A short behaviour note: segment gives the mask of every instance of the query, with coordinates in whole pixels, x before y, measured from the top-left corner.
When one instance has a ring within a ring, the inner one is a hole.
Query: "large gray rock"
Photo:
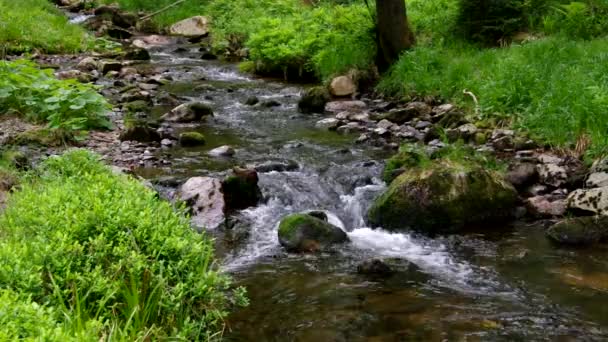
[[[546,234],[548,238],[555,242],[566,245],[589,245],[604,240],[608,237],[608,216],[587,216],[581,217],[569,218],[557,223],[548,229]]]
[[[325,107],[325,110],[332,113],[349,112],[353,113],[356,112],[361,112],[365,110],[367,106],[363,101],[355,100],[350,100],[346,101],[336,101],[328,102]]]
[[[213,115],[213,110],[209,105],[202,103],[196,102],[184,104],[178,106],[162,116],[161,119],[165,121],[185,123],[199,121],[204,117]]]
[[[199,37],[206,36],[209,32],[210,26],[210,22],[208,18],[203,16],[195,16],[190,18],[180,21],[172,25],[169,29],[169,34],[187,37]]]
[[[602,188],[584,189],[579,189],[572,192],[568,197],[568,208],[580,211],[603,215],[608,215],[608,187],[600,187]]]
[[[222,191],[222,184],[220,180],[209,177],[194,177],[189,179],[186,183],[181,186],[178,193],[179,199],[185,202],[191,207],[192,221],[197,227],[212,229],[216,228],[224,222],[225,218],[224,212],[225,208],[224,197]]]
[[[499,174],[476,165],[460,165],[452,161],[439,160],[430,165],[405,169],[390,185],[386,192],[376,200],[369,212],[369,221],[374,226],[392,230],[402,230],[413,229],[428,233],[445,232],[457,232],[468,226],[500,221],[511,217],[517,201],[517,191]]]
[[[568,174],[566,168],[562,166],[551,163],[546,164],[539,164],[537,168],[539,176],[541,183],[555,187],[560,187],[566,184],[568,179]]]
[[[357,89],[357,87],[351,77],[345,76],[339,76],[332,80],[329,88],[332,95],[340,97],[345,96],[349,96],[355,93]]]
[[[608,186],[608,172],[596,172],[589,175],[585,183],[586,187],[591,188],[604,187]]]
[[[348,241],[348,237],[344,231],[328,222],[326,217],[304,213],[289,215],[283,218],[279,224],[278,235],[280,244],[289,251],[294,252],[314,252],[327,250],[330,246]]]
[[[303,94],[298,103],[298,110],[303,113],[324,113],[327,102],[330,100],[330,95],[325,87],[314,87],[309,89]]]
[[[565,214],[567,208],[567,204],[566,200],[562,199],[558,199],[554,200],[549,196],[541,196],[536,196],[526,199],[525,204],[529,214],[535,217],[542,218],[561,216]]]

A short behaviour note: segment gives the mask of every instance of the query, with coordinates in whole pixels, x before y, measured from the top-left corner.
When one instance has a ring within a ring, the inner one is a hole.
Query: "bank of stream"
[[[207,232],[216,237],[220,267],[233,276],[237,284],[247,287],[251,304],[230,317],[225,335],[227,341],[394,341],[560,340],[564,341],[601,340],[607,339],[608,309],[603,303],[608,300],[608,263],[605,259],[606,247],[602,245],[589,249],[565,249],[554,246],[545,238],[543,225],[518,223],[503,227],[483,227],[483,234],[478,231],[460,235],[428,237],[405,233],[393,233],[366,228],[366,212],[372,201],[386,187],[379,178],[388,151],[378,147],[354,144],[355,136],[320,130],[314,124],[324,116],[297,113],[296,103],[304,88],[275,80],[257,79],[238,73],[234,65],[202,60],[192,46],[176,51],[177,45],[153,50],[152,62],[174,80],[164,88],[186,100],[209,102],[216,115],[199,125],[177,126],[176,130],[198,130],[207,137],[207,145],[192,148],[174,147],[159,150],[157,158],[170,161],[166,167],[141,167],[135,172],[163,186],[163,191],[172,192],[171,184],[178,184],[193,176],[222,175],[235,165],[258,165],[270,162],[299,165],[296,170],[261,172],[259,184],[266,201],[236,214],[242,224],[237,231],[221,228]],[[328,253],[317,255],[289,255],[280,248],[277,236],[277,224],[283,215],[306,210],[325,210],[333,222],[348,232],[351,242]],[[396,272],[389,277],[378,278],[356,274],[357,264],[375,258],[386,260]],[[231,145],[237,152],[232,158],[210,157],[207,151],[222,145]],[[277,106],[249,106],[243,103],[252,96],[277,102]]]

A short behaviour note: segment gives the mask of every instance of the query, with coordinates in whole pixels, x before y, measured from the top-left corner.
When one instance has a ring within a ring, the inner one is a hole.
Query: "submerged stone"
[[[348,241],[348,237],[343,230],[331,224],[324,220],[309,214],[294,214],[286,216],[282,219],[279,226],[278,235],[280,244],[286,249],[291,252],[314,252],[327,250],[330,246]]]
[[[204,135],[198,132],[183,132],[185,133],[181,133],[179,137],[179,141],[181,145],[187,147],[204,145],[206,141]]]
[[[555,242],[566,245],[589,245],[608,238],[608,216],[585,216],[566,219],[557,223],[548,229],[546,234],[548,238]]]
[[[213,111],[211,107],[204,103],[196,102],[184,104],[178,106],[162,116],[161,119],[165,121],[185,123],[199,121],[204,117],[213,115]]]
[[[303,113],[322,113],[325,111],[325,107],[330,98],[328,91],[323,87],[314,87],[307,90],[300,99],[298,103],[298,110]]]

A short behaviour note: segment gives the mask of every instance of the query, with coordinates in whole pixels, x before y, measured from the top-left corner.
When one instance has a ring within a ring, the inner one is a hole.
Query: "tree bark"
[[[415,37],[408,23],[405,2],[404,0],[376,0],[377,28],[377,44],[378,48],[377,57],[377,65],[380,71],[385,71],[391,65],[396,62],[403,51],[413,46],[415,42]]]

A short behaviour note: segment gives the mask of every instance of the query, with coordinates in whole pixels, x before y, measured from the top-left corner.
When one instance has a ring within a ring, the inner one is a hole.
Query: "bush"
[[[48,0],[0,0],[0,55],[4,46],[10,53],[30,52],[36,50],[46,53],[74,53],[84,50],[91,44],[92,40],[81,27],[69,23],[66,17],[61,14]]]
[[[596,37],[604,36],[608,30],[608,1],[604,0],[589,0],[586,2],[572,2],[565,4],[556,4],[543,19],[543,28],[546,33],[551,34],[561,34],[572,39],[590,39]]]
[[[2,114],[9,114],[13,113],[22,115],[28,120],[39,123],[48,123],[48,127],[54,130],[69,132],[110,127],[106,114],[110,107],[104,97],[97,93],[93,86],[82,84],[74,80],[59,80],[54,77],[51,70],[42,70],[34,63],[24,60],[10,61],[0,61],[0,107],[4,109]]]
[[[170,204],[159,200],[155,193],[134,180],[115,174],[99,162],[97,157],[83,150],[76,150],[59,157],[50,157],[10,200],[0,220],[0,287],[16,293],[22,306],[45,306],[38,314],[44,316],[51,328],[53,320],[64,327],[71,336],[87,333],[94,325],[99,333],[96,339],[149,340],[176,338],[191,340],[208,339],[219,334],[230,303],[244,303],[243,290],[237,290],[232,300],[226,296],[230,286],[228,278],[214,271],[212,242],[208,238],[193,231],[182,207],[176,213]],[[7,329],[24,318],[8,316],[8,324],[0,324],[0,335],[16,334]],[[34,326],[18,337],[43,336]]]
[[[502,41],[510,37],[517,32],[526,28],[527,24],[525,13],[524,0],[460,0],[460,6],[459,13],[456,24],[458,29],[463,35],[465,39],[489,45],[497,45]]]

